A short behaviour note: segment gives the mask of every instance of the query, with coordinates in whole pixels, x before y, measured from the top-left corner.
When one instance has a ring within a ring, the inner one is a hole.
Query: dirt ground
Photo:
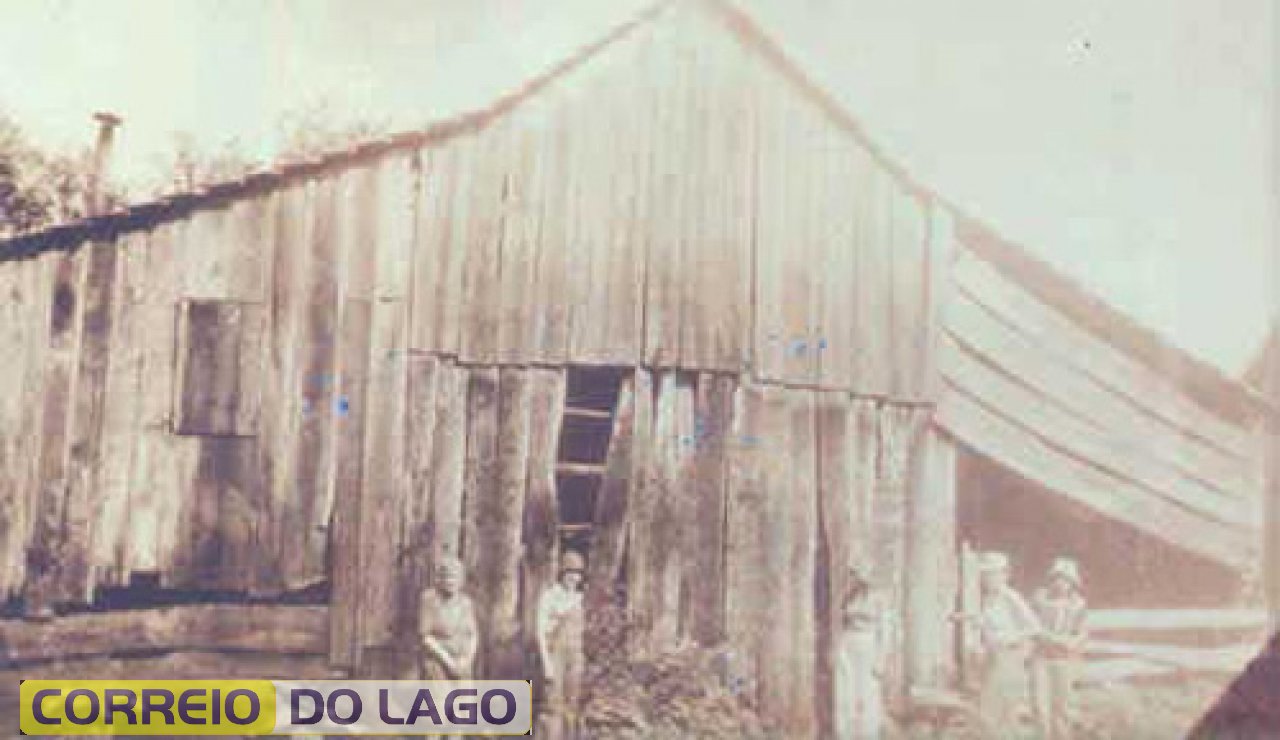
[[[1177,740],[1186,736],[1200,718],[1213,704],[1227,683],[1227,678],[1174,677],[1158,680],[1147,680],[1140,683],[1119,683],[1080,687],[1078,694],[1078,721],[1075,740]],[[939,738],[943,740],[985,740],[974,725],[968,724],[934,733],[924,729],[908,732],[899,728],[898,737],[904,740],[922,738]],[[1036,737],[1028,715],[1024,727],[1002,736],[997,740],[1031,740]]]

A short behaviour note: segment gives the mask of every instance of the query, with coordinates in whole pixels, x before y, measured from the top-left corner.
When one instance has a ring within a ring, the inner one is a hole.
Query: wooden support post
[[[954,627],[948,616],[955,610],[958,584],[956,454],[954,442],[936,427],[931,427],[925,434],[914,463],[908,491],[906,553],[906,612],[904,617],[907,682],[909,686],[940,688],[949,684],[954,675],[952,661]]]

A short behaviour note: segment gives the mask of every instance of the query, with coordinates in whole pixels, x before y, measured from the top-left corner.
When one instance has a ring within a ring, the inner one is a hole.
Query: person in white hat
[[[1039,619],[1023,597],[1009,584],[1010,564],[1007,555],[997,552],[987,552],[979,560],[981,596],[981,614],[979,620],[982,650],[982,664],[979,700],[979,710],[984,726],[984,737],[1014,738],[1020,735],[1021,716],[1029,697],[1029,664],[1035,640],[1042,631]]]
[[[420,595],[417,630],[419,643],[419,673],[422,680],[457,680],[471,678],[478,641],[478,632],[472,599],[463,592],[464,570],[462,563],[456,558],[445,556],[434,566],[432,586]]]
[[[1033,689],[1035,714],[1042,736],[1050,740],[1066,740],[1071,738],[1074,720],[1074,684],[1087,634],[1086,630],[1087,604],[1082,592],[1082,580],[1078,564],[1070,558],[1058,558],[1052,563],[1046,578],[1046,584],[1033,595],[1032,604],[1045,628],[1037,647],[1033,675]]]
[[[886,719],[884,703],[883,679],[888,647],[888,617],[881,601],[872,590],[868,576],[864,569],[856,566],[849,569],[841,609],[841,624],[836,636],[834,663],[835,694],[833,727],[835,740],[875,740],[884,734]]]
[[[575,732],[584,663],[583,636],[585,625],[581,588],[586,561],[581,554],[572,550],[565,550],[561,558],[557,580],[544,589],[538,600],[536,615],[536,638],[544,690],[538,734],[553,740],[573,737]]]

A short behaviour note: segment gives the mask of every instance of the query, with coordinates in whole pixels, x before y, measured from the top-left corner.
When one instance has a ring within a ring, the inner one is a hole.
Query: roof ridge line
[[[362,141],[342,149],[331,150],[299,161],[279,163],[187,192],[159,196],[103,214],[78,218],[0,240],[0,263],[23,258],[89,241],[145,229],[177,219],[197,210],[212,207],[269,190],[333,169],[350,167],[391,153],[409,150],[449,140],[459,135],[477,132],[622,39],[680,0],[652,0],[640,11],[535,75],[523,78],[517,85],[485,106],[429,123],[425,126]]]

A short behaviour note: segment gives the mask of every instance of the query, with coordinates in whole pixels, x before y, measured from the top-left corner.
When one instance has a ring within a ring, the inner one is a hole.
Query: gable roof
[[[728,0],[690,0],[708,13],[770,64],[848,135],[855,139],[885,171],[912,190],[952,212],[957,222],[957,236],[965,245],[1052,306],[1137,359],[1165,373],[1198,402],[1234,421],[1244,421],[1271,407],[1260,393],[1180,348],[1118,310],[1023,247],[1003,239],[997,232],[917,180],[874,142],[857,119],[827,91],[818,85],[753,18]],[[272,190],[299,180],[365,163],[391,152],[414,150],[482,129],[657,17],[681,0],[658,0],[599,38],[493,100],[489,105],[418,129],[371,140],[308,160],[266,169],[187,193],[126,207],[104,215],[72,221],[0,241],[0,262],[31,256],[45,251],[69,248],[89,240],[104,239],[182,218],[194,211]]]

